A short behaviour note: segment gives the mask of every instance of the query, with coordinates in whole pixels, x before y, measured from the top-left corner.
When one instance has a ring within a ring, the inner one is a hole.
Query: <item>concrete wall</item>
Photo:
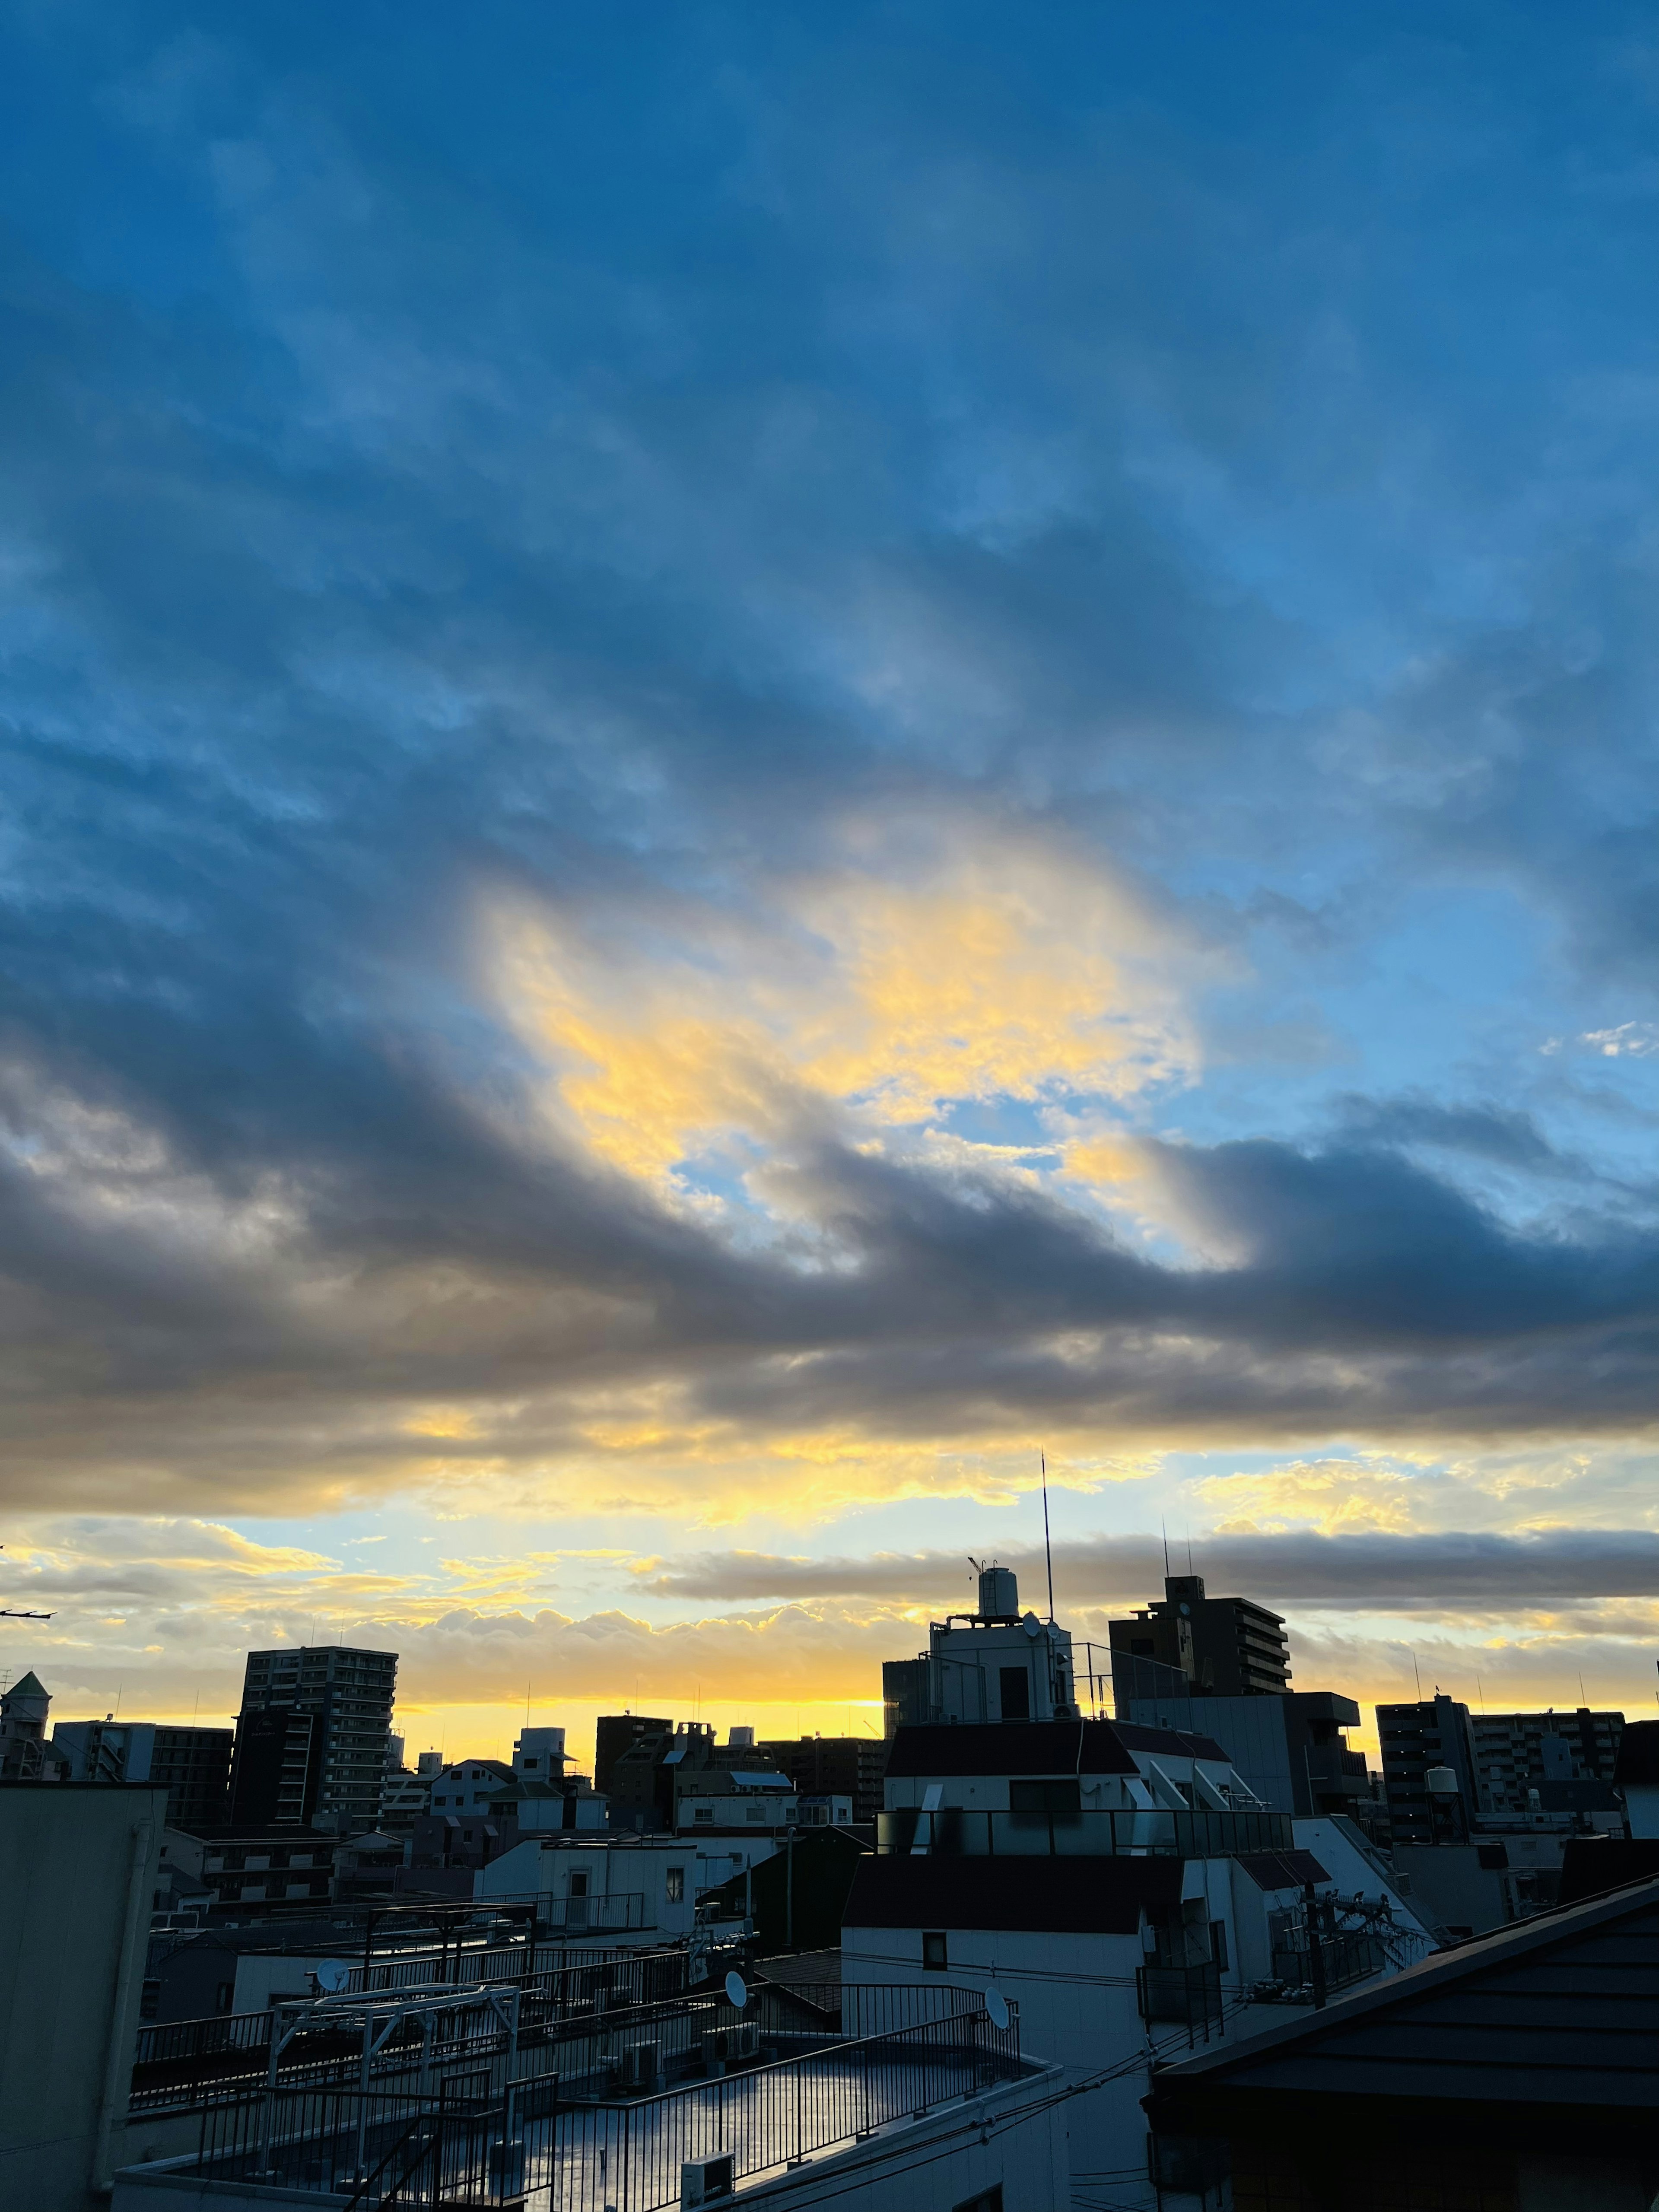
[[[167,1790],[143,1785],[9,1783],[0,1786],[0,2204],[28,2212],[82,2212],[112,2173],[112,2139],[125,2112],[136,2039],[149,1917],[167,1808]]]

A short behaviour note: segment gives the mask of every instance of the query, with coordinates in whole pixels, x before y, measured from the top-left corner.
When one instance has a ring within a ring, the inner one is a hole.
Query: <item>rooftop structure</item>
[[[1263,1803],[1279,1811],[1300,1815],[1367,1813],[1370,1806],[1370,1777],[1364,1754],[1347,1749],[1343,1731],[1361,1723],[1360,1708],[1353,1700],[1330,1692],[1287,1692],[1282,1696],[1170,1696],[1129,1699],[1125,1718],[1136,1724],[1205,1732],[1224,1746],[1233,1765]]]
[[[993,1565],[980,1571],[977,1610],[930,1624],[928,1650],[915,1658],[883,1665],[884,1697],[889,1738],[902,1724],[1043,1723],[1078,1717],[1070,1632],[1019,1608],[1017,1579],[1012,1571]]]
[[[66,1762],[46,1740],[46,1722],[52,1698],[33,1670],[27,1672],[0,1695],[0,1780],[50,1780],[66,1777]]]

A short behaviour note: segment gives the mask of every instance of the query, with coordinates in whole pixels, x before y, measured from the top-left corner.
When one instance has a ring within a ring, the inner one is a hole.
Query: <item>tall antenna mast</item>
[[[1049,1530],[1049,1521],[1046,1478],[1046,1451],[1042,1451],[1040,1455],[1048,1589],[1048,1618],[1050,1626],[1054,1624],[1052,1559]]]
[[[1164,1572],[1166,1582],[1169,1577],[1170,1571],[1167,1519],[1161,1519]]]

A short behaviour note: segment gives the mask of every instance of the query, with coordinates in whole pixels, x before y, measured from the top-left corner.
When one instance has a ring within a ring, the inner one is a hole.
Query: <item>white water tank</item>
[[[1453,1769],[1443,1765],[1429,1768],[1425,1774],[1425,1787],[1431,1795],[1442,1796],[1455,1796],[1460,1794],[1457,1778]]]
[[[1012,1571],[993,1565],[981,1569],[979,1577],[979,1614],[981,1618],[1008,1620],[1018,1618],[1018,1579]]]

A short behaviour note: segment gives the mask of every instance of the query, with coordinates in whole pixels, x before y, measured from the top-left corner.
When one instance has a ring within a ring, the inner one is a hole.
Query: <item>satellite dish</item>
[[[741,2010],[746,2007],[749,1991],[742,1976],[734,1970],[727,1972],[725,1981],[725,1991],[727,2000],[734,2008]]]
[[[994,1984],[987,1986],[984,1995],[986,2010],[994,2026],[1000,2031],[1005,2030],[1009,2027],[1011,2015],[1007,2002]]]
[[[351,1969],[346,1961],[331,1959],[319,1961],[313,1972],[319,1991],[330,1995],[342,1993],[348,1987]]]

